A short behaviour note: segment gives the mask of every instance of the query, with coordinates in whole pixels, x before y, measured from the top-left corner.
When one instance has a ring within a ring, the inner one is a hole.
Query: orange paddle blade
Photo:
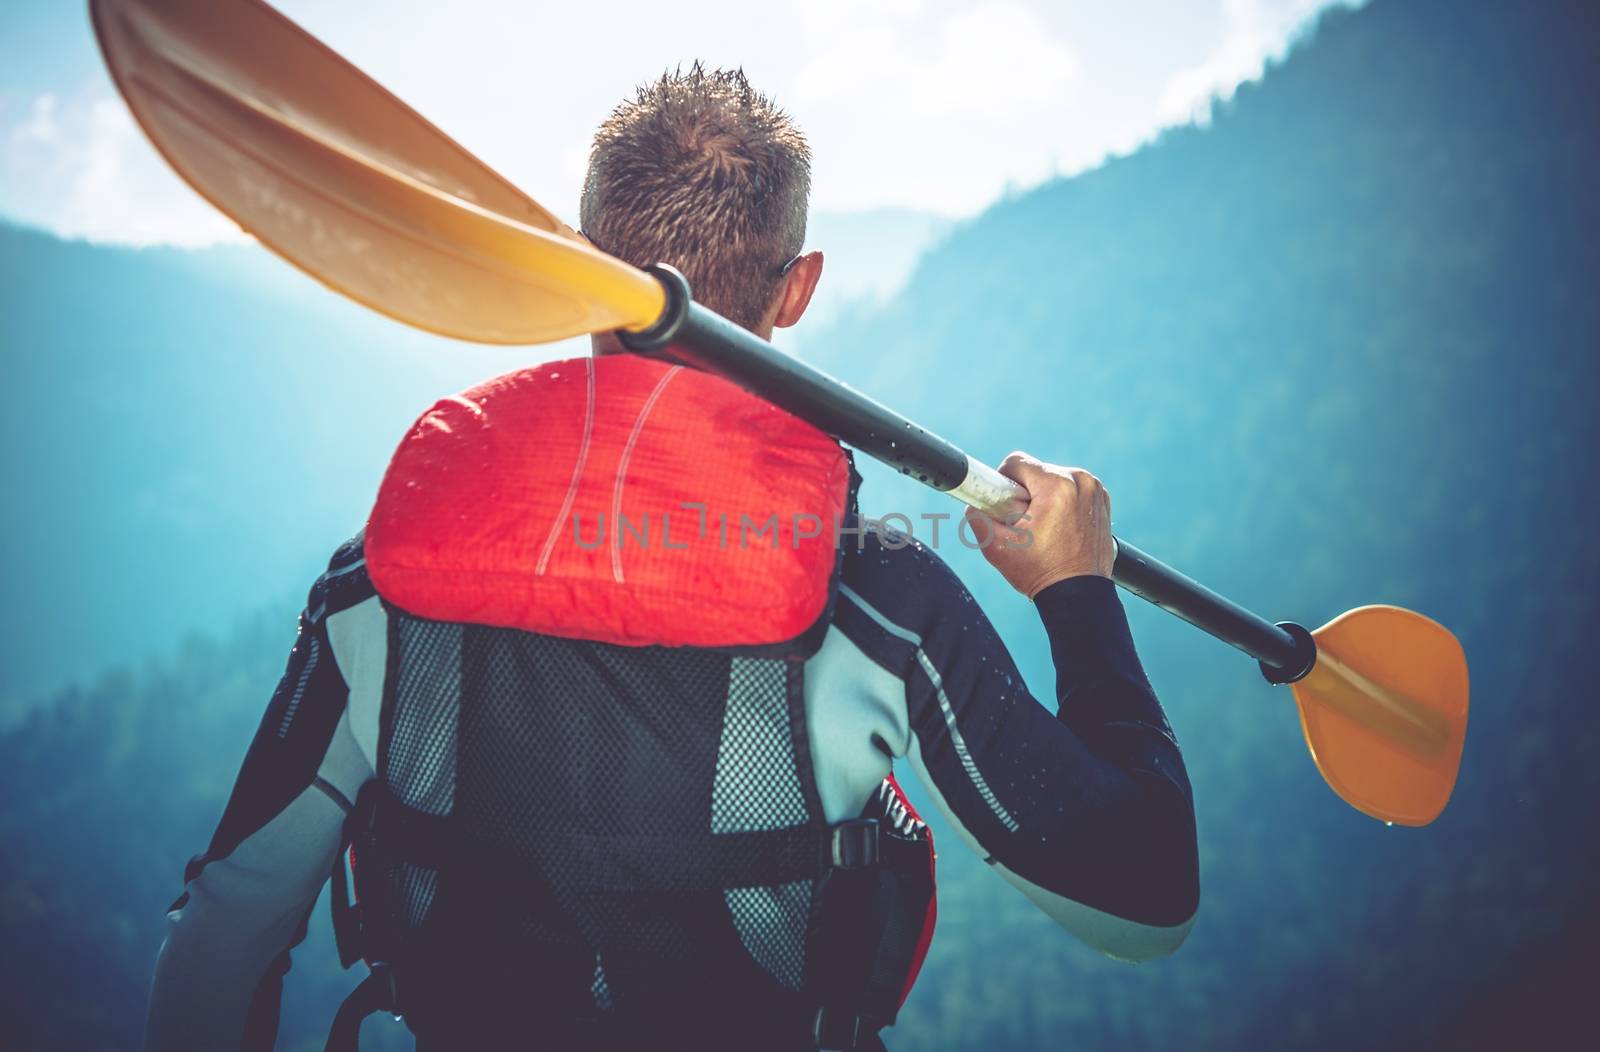
[[[1424,826],[1440,815],[1453,790],[1462,754],[1468,713],[1468,672],[1464,651],[1452,633],[1430,619],[1401,607],[1374,605],[1350,610],[1313,633],[1319,652],[1311,673],[1291,686],[1312,758],[1331,787],[1352,806],[1380,820],[1410,826]]]
[[[274,251],[331,287],[398,320],[457,338],[494,343],[536,343],[618,328],[644,329],[662,313],[665,296],[655,278],[595,250],[555,218],[346,61],[259,0],[90,0],[94,25],[107,65],[139,123],[169,162],[195,189]]]

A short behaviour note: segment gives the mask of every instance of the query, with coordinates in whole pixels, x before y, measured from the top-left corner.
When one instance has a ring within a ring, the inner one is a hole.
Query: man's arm
[[[330,644],[329,620],[371,596],[358,541],[342,548],[312,590],[288,664],[249,749],[221,820],[207,850],[190,861],[185,871],[185,889],[168,914],[167,935],[157,960],[145,1037],[145,1049],[271,1049],[276,1035],[283,975],[289,968],[289,950],[304,937],[310,911],[341,844],[343,820],[358,789],[373,774],[370,761],[352,728],[347,686]]]
[[[1185,938],[1198,904],[1198,867],[1190,787],[1177,744],[1140,664],[1110,574],[1109,504],[1095,504],[1092,524],[1085,508],[1065,506],[1048,479],[1024,478],[1036,500],[1032,546],[1004,549],[1019,560],[1000,568],[1030,592],[1050,640],[1056,670],[1058,712],[1054,715],[1032,697],[992,625],[952,572],[930,550],[881,536],[868,538],[869,551],[849,559],[834,627],[903,685],[908,722],[902,741],[885,741],[893,753],[905,755],[963,841],[1053,917],[1100,951],[1134,961],[1172,952]],[[1075,516],[1074,534],[1094,526],[1087,541],[1060,529],[1062,515]]]

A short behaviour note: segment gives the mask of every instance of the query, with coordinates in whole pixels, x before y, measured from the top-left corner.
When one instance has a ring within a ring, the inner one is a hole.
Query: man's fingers
[[[1048,464],[1022,451],[1009,454],[999,467],[1000,473],[1022,485],[1029,492],[1031,508],[1035,515],[1043,514],[1046,508],[1086,502],[1089,521],[1105,523],[1110,521],[1110,495],[1099,478],[1084,468]]]
[[[1015,451],[1007,456],[998,469],[1001,474],[1017,482],[1030,492],[1031,496],[1044,489],[1051,483],[1060,483],[1065,473],[1051,470],[1050,466],[1029,454],[1021,451]]]
[[[1032,544],[1032,535],[1027,529],[1027,514],[1022,515],[1022,522],[1014,525],[974,508],[965,508],[966,528],[970,529],[973,542],[980,548],[987,548],[991,544],[1002,544],[1012,548],[1025,548]]]
[[[1063,498],[1070,502],[1078,499],[1092,498],[1092,507],[1099,508],[1105,495],[1104,485],[1098,477],[1084,468],[1047,464],[1024,452],[1018,451],[1011,454],[1003,461],[999,469],[1000,473],[1023,485],[1029,491],[1031,504],[1041,508]]]
[[[1063,473],[1072,479],[1081,493],[1090,493],[1097,492],[1103,489],[1103,484],[1098,478],[1086,469],[1075,467],[1063,469]]]

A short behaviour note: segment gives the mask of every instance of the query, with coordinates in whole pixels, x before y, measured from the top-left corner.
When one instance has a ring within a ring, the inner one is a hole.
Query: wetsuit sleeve
[[[348,687],[330,642],[330,621],[370,592],[357,545],[344,547],[312,590],[287,666],[251,743],[223,815],[207,849],[187,864],[184,891],[168,912],[166,937],[156,963],[145,1035],[146,1050],[207,1049],[271,1049],[276,1037],[280,996],[291,948],[304,938],[310,911],[341,845],[343,820],[360,786],[373,775],[370,760],[356,739],[367,735],[352,726]]]
[[[1050,643],[1056,674],[1055,711],[1033,698],[987,616],[937,555],[915,542],[874,537],[859,556],[848,559],[834,626],[903,685],[907,719],[903,753],[964,842],[1060,923],[1106,954],[1135,961],[1170,953],[1184,940],[1198,905],[1198,867],[1191,791],[1178,744],[1141,666],[1115,586],[1103,577],[1080,577],[1057,583],[1037,596],[1037,610]]]

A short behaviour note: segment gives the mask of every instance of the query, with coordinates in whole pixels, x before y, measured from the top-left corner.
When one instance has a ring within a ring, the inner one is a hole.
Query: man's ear
[[[823,271],[824,258],[822,251],[812,251],[797,258],[787,273],[785,286],[773,324],[780,328],[790,327],[799,321],[808,306]]]

